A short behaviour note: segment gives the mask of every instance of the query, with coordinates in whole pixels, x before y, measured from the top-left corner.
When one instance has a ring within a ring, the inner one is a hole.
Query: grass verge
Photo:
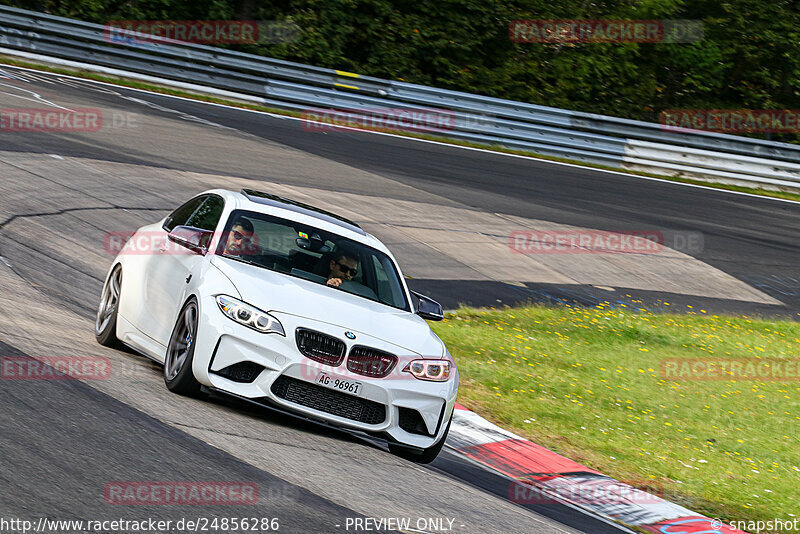
[[[661,315],[615,309],[532,306],[505,310],[460,309],[433,327],[457,360],[461,376],[459,402],[499,425],[570,458],[637,487],[663,488],[662,495],[695,511],[728,521],[782,519],[800,509],[800,402],[797,371],[782,370],[783,381],[743,378],[684,380],[682,376],[665,378],[666,365],[680,364],[701,359],[704,366],[722,360],[744,359],[759,365],[770,359],[800,363],[800,323],[710,315],[701,310],[693,315]]]
[[[609,166],[507,148],[502,146],[468,142],[439,136],[406,131],[362,127],[363,130],[384,132],[407,137],[428,140],[448,144],[523,156],[550,161],[573,164],[595,169],[622,172],[629,174],[703,186],[795,201],[800,202],[800,193],[789,191],[776,191],[730,184],[710,182],[677,176],[668,176],[632,170],[627,170]],[[262,111],[285,116],[302,117],[300,112],[264,106],[177,89],[162,85],[138,81],[134,79],[99,74],[82,69],[62,67],[20,60],[9,56],[0,55],[0,61],[5,64],[60,74],[75,76],[97,81],[164,94],[247,109]]]

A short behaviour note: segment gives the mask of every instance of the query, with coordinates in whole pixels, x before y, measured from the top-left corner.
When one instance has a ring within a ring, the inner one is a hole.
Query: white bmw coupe
[[[110,347],[120,342],[164,365],[165,384],[171,391],[189,396],[214,390],[315,420],[385,438],[392,453],[424,464],[436,458],[447,438],[458,387],[458,371],[444,343],[433,333],[425,320],[442,320],[442,306],[423,295],[409,291],[390,251],[377,239],[343,217],[298,202],[257,191],[210,190],[189,200],[160,222],[140,228],[125,243],[110,268],[102,294],[95,327],[97,341]]]

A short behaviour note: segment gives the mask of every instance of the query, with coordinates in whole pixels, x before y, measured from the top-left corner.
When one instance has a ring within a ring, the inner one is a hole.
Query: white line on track
[[[38,81],[49,84],[54,84],[57,83],[44,77],[38,74],[35,74],[31,72],[26,72],[25,76],[21,76],[24,81],[30,82],[31,80]]]
[[[800,204],[800,201],[717,188],[713,187],[633,174],[622,171],[599,169],[572,163],[561,162],[516,154],[512,154],[484,149],[404,136],[390,133],[373,131],[347,127],[336,127],[342,130],[351,130],[355,132],[392,137],[417,142],[427,143],[454,148],[534,161],[549,164],[582,169],[586,170],[673,185],[700,189],[715,192],[795,204]],[[316,123],[317,121],[256,110],[249,109],[223,104],[203,101],[185,97],[160,93],[143,89],[129,87],[111,83],[85,79],[68,75],[51,73],[44,71],[0,63],[0,67],[12,68],[30,72],[35,72],[88,83],[121,88],[126,90],[144,93],[172,99],[213,106],[245,112],[264,115],[285,120],[292,120],[309,123]]]
[[[33,91],[16,86],[3,83],[0,83],[0,86],[8,87],[13,89],[31,94],[34,98],[24,96],[6,92],[7,91],[0,91],[0,93],[16,98],[40,103],[44,103],[50,106],[62,109],[71,112],[75,111],[45,99],[39,94]]]
[[[18,74],[14,74],[0,69],[0,75],[1,75],[7,78],[16,80],[24,82],[28,82],[30,81],[22,77]]]

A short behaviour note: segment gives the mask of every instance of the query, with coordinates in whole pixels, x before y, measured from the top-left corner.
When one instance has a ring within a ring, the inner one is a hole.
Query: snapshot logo
[[[671,109],[662,111],[659,116],[659,122],[663,130],[670,131],[685,132],[693,130],[700,130],[727,133],[800,133],[800,110],[779,110],[719,109],[710,110],[690,109]]]
[[[795,381],[800,380],[800,360],[776,359],[761,359],[755,360],[743,358],[692,359],[674,358],[661,360],[660,367],[660,376],[665,380],[678,381],[704,380],[708,381],[727,380],[784,381]]]
[[[291,21],[248,21],[226,20],[186,20],[182,21],[162,20],[116,20],[107,22],[104,26],[104,39],[109,43],[137,46],[183,42],[199,44],[247,44],[292,42],[298,39],[301,29]]]
[[[259,496],[258,487],[255,483],[243,482],[188,482],[184,481],[158,482],[114,481],[104,485],[104,499],[106,503],[113,505],[252,505],[257,503]]]
[[[667,248],[686,253],[695,253],[703,250],[704,243],[703,234],[699,232],[683,231],[636,230],[619,232],[596,230],[578,230],[521,230],[511,232],[508,238],[508,246],[513,253],[520,254],[606,254],[621,253],[654,255],[664,253]]]
[[[110,359],[106,357],[92,356],[55,356],[34,358],[26,357],[8,356],[10,357],[0,357],[0,379],[5,380],[104,380],[110,377],[112,368]]]
[[[509,25],[509,37],[512,42],[521,43],[556,44],[601,43],[690,43],[702,40],[704,31],[702,21],[686,20],[580,19],[532,19],[511,21]]]
[[[50,108],[2,108],[0,112],[0,132],[47,132],[51,131],[68,132],[97,132],[103,127],[103,116],[101,110],[94,108],[80,108],[71,110]]]
[[[730,527],[738,531],[745,532],[759,533],[763,531],[770,532],[779,532],[800,531],[800,518],[784,519],[774,518],[767,520],[736,520],[729,523]],[[721,525],[720,519],[713,520]]]
[[[302,111],[303,125],[304,130],[319,132],[324,131],[333,131],[344,128],[354,128],[391,131],[434,132],[453,130],[456,125],[456,115],[451,111],[442,109],[428,108],[407,109],[401,108],[374,108],[356,109],[310,108]]]

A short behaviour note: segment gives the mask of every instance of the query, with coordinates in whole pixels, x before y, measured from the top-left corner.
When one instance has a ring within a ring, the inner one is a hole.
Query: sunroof
[[[348,229],[363,235],[367,235],[360,227],[360,226],[346,218],[328,211],[300,202],[275,195],[264,192],[247,189],[242,189],[242,193],[250,200],[261,204],[268,205],[285,209],[315,217]]]

